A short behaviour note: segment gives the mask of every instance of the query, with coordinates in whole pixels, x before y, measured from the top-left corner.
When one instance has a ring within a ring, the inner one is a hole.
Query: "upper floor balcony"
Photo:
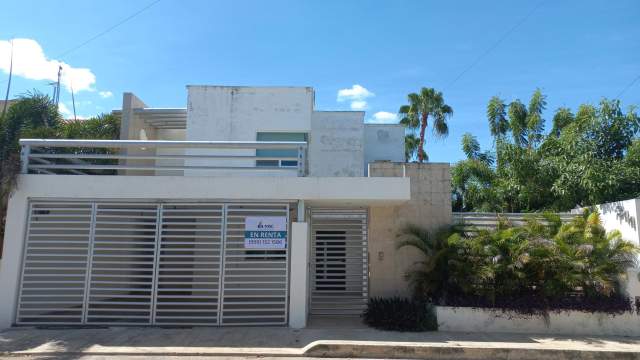
[[[307,143],[290,141],[177,141],[155,140],[72,140],[50,139],[21,139],[21,172],[25,174],[127,175],[186,176],[307,176]]]

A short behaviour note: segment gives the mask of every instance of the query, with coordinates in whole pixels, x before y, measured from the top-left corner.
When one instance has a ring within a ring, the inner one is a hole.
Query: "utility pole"
[[[71,91],[72,101],[73,107],[74,121],[77,121],[76,112],[75,101],[74,96],[74,92],[72,84],[71,85]]]
[[[60,64],[58,71],[57,82],[54,89],[54,96],[53,101],[55,104],[57,109],[58,106],[60,91],[60,83],[62,70],[62,66]]]
[[[13,40],[11,40],[10,62],[9,76],[7,88],[6,92],[5,101],[3,105],[2,116],[1,114],[0,118],[3,118],[6,112],[10,90],[11,83],[12,77],[13,54]]]

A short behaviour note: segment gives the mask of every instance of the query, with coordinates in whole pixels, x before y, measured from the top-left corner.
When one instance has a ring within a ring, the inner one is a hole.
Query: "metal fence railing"
[[[453,212],[453,220],[454,224],[463,226],[464,228],[469,230],[476,229],[483,229],[487,230],[496,228],[500,219],[506,220],[514,226],[522,225],[526,222],[527,218],[535,217],[542,222],[545,222],[540,213],[500,213],[478,212]],[[563,223],[571,221],[575,217],[579,214],[565,213],[557,213],[560,217]]]
[[[51,139],[20,139],[21,151],[22,173],[51,174],[106,175],[211,175],[243,172],[250,173],[274,172],[297,176],[306,176],[307,150],[307,142],[265,141],[168,141],[146,140],[73,140]]]

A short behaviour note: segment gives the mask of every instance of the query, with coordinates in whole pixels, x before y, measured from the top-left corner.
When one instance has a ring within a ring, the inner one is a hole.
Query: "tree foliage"
[[[408,155],[417,155],[418,161],[421,162],[425,161],[427,157],[424,149],[425,139],[425,134],[429,124],[430,118],[432,122],[431,126],[433,134],[438,137],[447,137],[449,132],[447,120],[453,115],[453,109],[445,103],[442,93],[432,88],[425,88],[423,87],[419,93],[412,93],[408,95],[408,104],[400,107],[399,112],[401,118],[400,123],[408,129],[412,133],[405,140],[405,157]],[[416,142],[415,131],[419,131]]]
[[[633,107],[624,113],[618,100],[603,99],[597,106],[581,104],[575,115],[567,108],[558,108],[552,119],[550,132],[545,133],[543,113],[546,107],[546,98],[538,88],[533,94],[527,106],[519,100],[512,101],[508,106],[498,97],[492,97],[487,106],[487,117],[489,129],[493,137],[493,151],[483,153],[471,134],[463,135],[462,148],[468,158],[457,163],[452,169],[453,205],[455,211],[504,211],[509,212],[551,210],[566,210],[576,207],[626,199],[640,196],[640,176],[638,135],[640,130],[640,120]],[[495,163],[490,163],[480,157],[495,159]]]
[[[4,227],[9,196],[15,186],[17,176],[20,170],[20,153],[19,138],[57,138],[80,139],[119,139],[120,125],[120,119],[111,114],[104,114],[85,120],[63,120],[55,104],[50,97],[37,91],[33,91],[22,95],[9,107],[4,117],[0,119],[0,243],[4,236]]]
[[[562,224],[559,217],[555,214],[531,215],[523,226],[514,226],[503,220],[494,230],[478,229],[471,233],[449,229],[433,235],[415,226],[409,226],[400,235],[402,241],[400,247],[408,246],[417,249],[424,256],[424,260],[417,263],[407,274],[415,297],[442,304],[463,303],[471,299],[490,306],[497,305],[508,307],[510,301],[515,302],[536,299],[541,307],[574,300],[591,303],[595,300],[627,298],[621,283],[628,268],[635,266],[640,249],[635,245],[622,239],[620,232],[616,231],[606,233],[601,224],[599,213],[588,210],[568,223]],[[630,305],[628,299],[623,302],[628,309]]]

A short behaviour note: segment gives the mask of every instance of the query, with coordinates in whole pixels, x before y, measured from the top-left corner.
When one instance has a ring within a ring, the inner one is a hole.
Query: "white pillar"
[[[289,326],[293,328],[306,328],[308,311],[307,312],[308,276],[308,271],[309,261],[308,257],[309,239],[309,227],[307,222],[293,222],[290,246],[290,254],[291,262],[289,292]]]
[[[17,189],[9,200],[3,248],[2,259],[0,259],[0,330],[10,327],[14,323],[19,287],[19,281],[23,257],[23,247],[25,238],[26,220],[28,201]]]

